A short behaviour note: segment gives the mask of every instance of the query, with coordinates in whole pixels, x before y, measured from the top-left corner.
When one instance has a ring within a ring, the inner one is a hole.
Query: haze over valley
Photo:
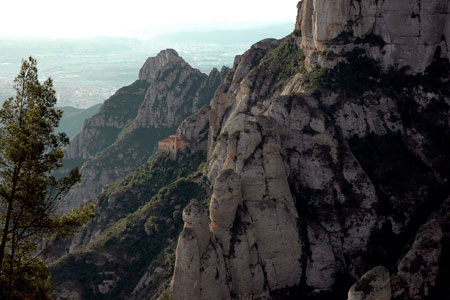
[[[0,37],[0,103],[14,94],[13,81],[21,64],[21,60],[31,55],[38,60],[40,79],[52,77],[58,97],[58,106],[71,106],[79,108],[87,108],[102,102],[123,86],[131,83],[137,78],[137,74],[144,61],[150,56],[154,56],[161,50],[168,48],[174,48],[190,64],[201,71],[208,74],[212,68],[231,67],[235,56],[244,52],[255,42],[268,37],[281,38],[289,34],[294,26],[294,22],[280,22],[269,24],[260,24],[245,28],[229,30],[209,30],[205,28],[195,31],[170,33],[156,36],[150,39],[144,40],[133,38],[107,37],[99,37],[75,39],[15,38]]]

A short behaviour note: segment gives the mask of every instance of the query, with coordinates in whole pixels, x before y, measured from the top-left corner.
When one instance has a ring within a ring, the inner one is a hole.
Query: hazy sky
[[[1,0],[0,36],[74,37],[107,36],[117,36],[147,38],[153,35],[170,31],[175,31],[197,29],[237,28],[253,23],[271,23],[279,21],[295,21],[297,0],[220,0],[161,0],[157,1],[147,0],[6,0]]]

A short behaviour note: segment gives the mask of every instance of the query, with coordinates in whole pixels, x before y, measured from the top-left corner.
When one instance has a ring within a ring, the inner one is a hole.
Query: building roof
[[[171,141],[171,139],[167,138],[159,141],[157,142],[164,143],[170,143]]]
[[[164,143],[169,143],[173,141],[174,140],[181,141],[187,143],[189,143],[189,141],[183,136],[179,134],[173,134],[175,135],[171,135],[167,138],[159,141],[159,142]]]

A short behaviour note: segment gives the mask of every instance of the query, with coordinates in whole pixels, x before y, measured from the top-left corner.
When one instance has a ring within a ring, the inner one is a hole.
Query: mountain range
[[[117,89],[134,81],[143,61],[150,55],[155,56],[161,49],[174,48],[194,67],[208,74],[214,67],[231,66],[235,55],[240,53],[262,37],[282,38],[291,32],[295,22],[284,22],[284,23],[256,25],[250,28],[243,27],[239,29],[177,32],[157,36],[144,40],[133,38],[107,37],[97,37],[78,39],[10,38],[0,36],[0,103],[5,99],[14,95],[13,82],[23,58],[31,55],[38,60],[40,75],[44,78],[51,76],[54,80],[59,106],[71,106],[79,108],[87,108],[102,102],[113,94]]]
[[[120,89],[102,105],[99,112],[86,120],[81,131],[66,150],[65,173],[71,166],[80,166],[84,180],[65,197],[61,211],[92,201],[97,208],[95,217],[73,238],[56,243],[47,255],[56,299],[158,299],[163,300],[338,299],[406,299],[445,299],[449,297],[450,254],[450,53],[447,41],[450,37],[450,4],[448,0],[424,1],[332,1],[304,0],[299,2],[295,30],[282,39],[263,39],[235,58],[232,68],[213,69],[208,76],[188,65],[175,50],[167,49],[147,59],[134,83]],[[156,151],[156,142],[176,131],[190,141],[192,149],[171,159],[167,153]]]

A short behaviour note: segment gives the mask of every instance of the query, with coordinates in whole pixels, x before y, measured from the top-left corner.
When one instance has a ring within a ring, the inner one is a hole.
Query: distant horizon
[[[226,2],[209,0],[192,0],[188,2],[180,0],[166,1],[162,3],[147,2],[143,3],[139,0],[129,0],[125,3],[113,0],[79,0],[75,2],[70,2],[55,0],[18,0],[3,2],[2,9],[6,14],[0,18],[0,38],[48,38],[52,39],[69,38],[74,39],[98,37],[106,37],[148,39],[163,34],[183,31],[228,30],[240,30],[257,26],[288,22],[295,22],[297,0],[280,0],[275,3],[268,1],[246,0],[248,1],[232,0]]]
[[[264,22],[242,23],[229,24],[231,25],[222,27],[218,26],[212,27],[208,26],[187,28],[181,28],[177,30],[176,29],[159,33],[151,36],[145,37],[124,36],[106,35],[98,35],[74,37],[66,36],[68,37],[62,36],[51,37],[43,36],[23,36],[5,35],[0,33],[0,39],[21,40],[78,40],[101,39],[124,39],[144,41],[150,40],[162,36],[185,33],[200,33],[225,32],[233,32],[248,31],[256,29],[272,28],[278,25],[292,25],[292,31],[294,30],[295,20],[274,20],[276,21]]]
[[[157,55],[161,50],[169,48],[175,49],[191,66],[208,75],[212,68],[231,67],[233,63],[235,56],[244,53],[252,44],[267,38],[282,38],[294,31],[294,22],[253,23],[239,28],[200,28],[196,30],[187,29],[159,35],[145,40],[129,37],[87,37],[83,38],[7,37],[0,37],[0,104],[7,98],[14,95],[13,81],[19,70],[22,59],[32,55],[38,62],[40,79],[49,77],[53,78],[58,97],[58,105],[87,108],[106,99],[120,88],[136,80],[138,72],[148,57]]]

